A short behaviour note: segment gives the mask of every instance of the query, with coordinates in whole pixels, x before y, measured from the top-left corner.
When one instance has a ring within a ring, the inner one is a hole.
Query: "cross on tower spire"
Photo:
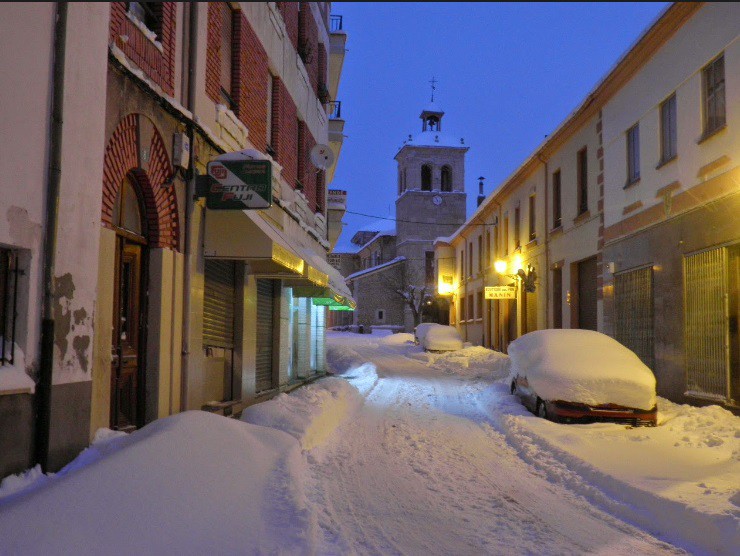
[[[434,102],[434,92],[436,89],[436,83],[439,82],[435,79],[434,75],[432,79],[428,82],[431,84],[432,93],[431,94],[431,102]]]

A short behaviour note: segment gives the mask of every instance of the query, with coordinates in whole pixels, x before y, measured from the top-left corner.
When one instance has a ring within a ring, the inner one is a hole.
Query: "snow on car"
[[[454,327],[432,323],[422,323],[417,326],[415,330],[415,337],[417,342],[427,351],[453,351],[462,349],[464,345],[463,341],[458,332]]]
[[[509,379],[512,394],[516,394],[525,406],[539,416],[558,422],[586,422],[603,421],[620,422],[638,425],[655,426],[657,417],[656,396],[656,380],[651,370],[641,362],[636,354],[609,336],[591,330],[560,329],[536,331],[526,334],[511,343],[508,348],[512,365]]]

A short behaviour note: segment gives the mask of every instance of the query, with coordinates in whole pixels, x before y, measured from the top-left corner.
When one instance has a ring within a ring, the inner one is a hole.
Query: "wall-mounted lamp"
[[[526,270],[522,268],[522,264],[521,257],[518,256],[514,258],[513,269],[517,269],[511,273],[507,273],[508,263],[504,260],[499,259],[494,262],[494,268],[498,274],[517,280],[521,280],[525,291],[528,292],[532,292],[536,291],[536,272],[532,266],[529,263]]]

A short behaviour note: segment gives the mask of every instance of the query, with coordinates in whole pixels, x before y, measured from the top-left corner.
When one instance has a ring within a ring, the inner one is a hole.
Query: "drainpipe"
[[[183,239],[185,248],[183,289],[183,335],[182,354],[184,361],[181,372],[181,387],[180,410],[185,412],[188,408],[188,378],[190,362],[191,280],[193,217],[196,179],[195,136],[193,123],[188,122],[188,133],[190,142],[189,165],[189,177],[186,188],[185,226]],[[196,63],[198,20],[198,3],[187,3],[189,10],[188,78],[187,108],[194,116],[196,90],[195,86],[196,76]]]
[[[48,463],[50,436],[51,391],[53,372],[53,351],[55,326],[53,312],[53,282],[55,263],[59,198],[61,175],[61,149],[62,145],[64,77],[68,2],[59,2],[57,8],[54,36],[54,50],[52,84],[52,108],[50,130],[49,161],[48,178],[46,192],[46,213],[44,234],[43,289],[39,378],[36,388],[36,411],[34,449],[34,459],[44,472],[48,471]]]

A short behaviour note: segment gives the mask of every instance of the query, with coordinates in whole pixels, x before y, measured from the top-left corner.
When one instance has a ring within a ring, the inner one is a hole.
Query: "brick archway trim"
[[[155,128],[150,146],[150,158],[147,170],[142,169],[139,159],[138,129],[140,115],[131,113],[120,121],[107,144],[104,159],[103,196],[101,218],[101,226],[112,229],[113,208],[121,186],[126,175],[130,174],[134,176],[143,196],[147,229],[147,238],[150,246],[177,250],[179,246],[179,222],[177,202],[174,187],[163,188],[162,184],[173,172],[162,137]]]

